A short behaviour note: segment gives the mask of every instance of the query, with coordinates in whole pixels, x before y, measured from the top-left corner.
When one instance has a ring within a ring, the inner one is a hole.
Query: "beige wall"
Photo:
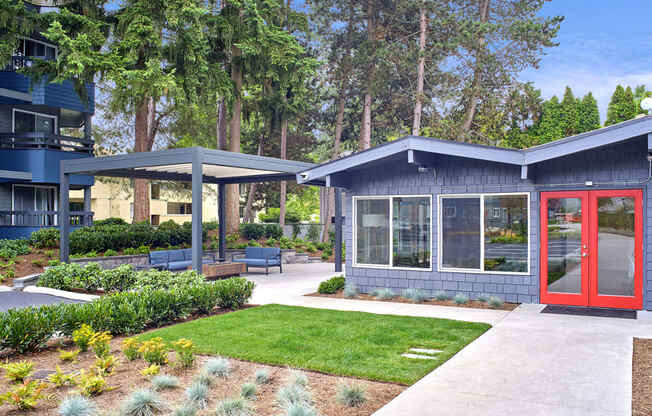
[[[111,217],[121,218],[127,222],[132,223],[131,206],[133,202],[133,190],[128,180],[120,180],[113,182],[103,182],[97,179],[91,190],[91,209],[94,213],[94,219],[99,220]],[[191,221],[191,215],[168,215],[168,202],[180,202],[191,203],[191,191],[167,189],[165,183],[161,183],[160,198],[156,200],[150,199],[150,215],[158,215],[160,223],[170,220],[180,223]],[[202,212],[204,222],[217,220],[217,185],[204,185]],[[70,191],[70,202],[83,202],[83,191]]]

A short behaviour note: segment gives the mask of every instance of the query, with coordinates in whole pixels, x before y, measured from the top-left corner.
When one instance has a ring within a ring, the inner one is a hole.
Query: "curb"
[[[32,293],[37,293],[50,295],[73,300],[87,301],[91,301],[100,297],[96,295],[85,294],[55,289],[43,287],[31,286],[23,288],[23,292]]]

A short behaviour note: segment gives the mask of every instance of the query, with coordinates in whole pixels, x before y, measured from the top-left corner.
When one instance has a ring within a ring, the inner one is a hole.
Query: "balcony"
[[[36,210],[34,211],[0,211],[0,226],[16,226],[41,228],[54,227],[58,226],[59,211],[42,211]],[[94,213],[89,211],[70,211],[70,224],[73,226],[81,226],[92,225],[92,222]]]
[[[4,71],[14,72],[23,68],[28,68],[32,66],[36,60],[50,60],[52,59],[44,56],[40,57],[36,56],[22,56],[18,55],[16,56],[12,56],[11,61],[8,65],[5,66]]]
[[[23,150],[30,149],[44,149],[66,151],[82,153],[92,155],[94,142],[95,141],[87,139],[41,132],[21,132],[17,133],[0,133],[0,149],[19,149]]]

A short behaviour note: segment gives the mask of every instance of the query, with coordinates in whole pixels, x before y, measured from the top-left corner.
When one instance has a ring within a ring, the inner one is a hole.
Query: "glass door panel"
[[[542,303],[548,303],[578,305],[586,305],[588,298],[587,282],[588,272],[586,257],[588,241],[586,207],[588,206],[586,192],[550,192],[542,194],[541,217],[542,228],[541,243],[541,271]]]
[[[591,191],[591,210],[593,214],[591,222],[591,240],[590,305],[595,306],[638,309],[642,307],[642,192],[638,190]]]

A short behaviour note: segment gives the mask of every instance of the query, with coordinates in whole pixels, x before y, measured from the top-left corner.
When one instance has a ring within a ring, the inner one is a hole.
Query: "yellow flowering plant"
[[[183,368],[187,368],[192,367],[195,360],[195,347],[193,342],[188,339],[182,338],[172,343],[172,347],[176,353],[176,358],[175,365]]]

